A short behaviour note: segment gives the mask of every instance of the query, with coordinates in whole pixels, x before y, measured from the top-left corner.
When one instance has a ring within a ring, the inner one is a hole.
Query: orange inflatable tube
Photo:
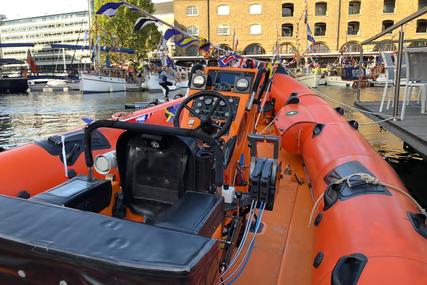
[[[310,226],[314,226],[313,263],[312,284],[331,284],[335,285],[356,284],[427,284],[427,234],[424,216],[420,215],[415,203],[395,188],[406,190],[396,173],[359,133],[355,122],[347,122],[340,109],[336,110],[332,109],[327,102],[295,80],[283,74],[275,74],[270,94],[275,100],[275,128],[282,138],[282,146],[285,150],[302,156],[311,185],[314,198],[320,202],[316,210],[314,222]],[[372,181],[368,183],[360,177],[360,173],[365,173]],[[379,180],[381,184],[376,184],[375,179]]]

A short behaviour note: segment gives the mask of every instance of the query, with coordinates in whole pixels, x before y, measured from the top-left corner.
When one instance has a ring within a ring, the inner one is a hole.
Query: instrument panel
[[[216,101],[220,99],[214,97],[214,98],[207,96],[206,97],[202,96],[194,100],[193,103],[192,109],[198,114],[204,115],[208,115]],[[217,120],[223,120],[227,119],[230,115],[226,106],[227,106],[225,102],[221,101],[218,105],[213,113],[212,119]],[[224,96],[228,101],[231,104],[233,120],[235,119],[239,102],[240,97],[228,96]],[[189,116],[192,117],[196,117],[190,113]]]

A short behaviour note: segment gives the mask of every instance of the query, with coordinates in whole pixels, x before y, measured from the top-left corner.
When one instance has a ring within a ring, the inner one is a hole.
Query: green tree
[[[121,6],[114,17],[110,17],[103,15],[94,15],[91,30],[91,34],[94,41],[99,37],[101,46],[133,48],[136,52],[134,55],[130,55],[119,53],[111,53],[110,58],[112,62],[121,63],[131,61],[138,64],[148,53],[156,48],[161,38],[161,34],[158,31],[156,25],[152,24],[148,25],[138,32],[133,32],[134,25],[137,19],[143,15],[129,9],[128,7]],[[127,0],[127,2],[132,4],[151,14],[154,12],[154,6],[150,0]],[[95,12],[104,4],[112,0],[95,0]],[[105,60],[105,54],[101,57]]]

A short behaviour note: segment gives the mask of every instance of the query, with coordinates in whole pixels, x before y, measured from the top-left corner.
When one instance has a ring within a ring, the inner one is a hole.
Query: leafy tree
[[[133,32],[134,25],[137,19],[143,15],[129,9],[128,7],[121,6],[114,17],[110,17],[103,15],[94,15],[92,19],[91,35],[95,42],[98,36],[100,39],[100,46],[132,48],[137,52],[133,55],[118,53],[111,53],[110,58],[112,62],[117,62],[122,63],[127,61],[131,61],[138,64],[148,53],[156,48],[161,38],[161,34],[158,31],[156,25],[152,24],[148,25],[138,32]],[[151,14],[154,12],[154,6],[150,0],[127,0],[127,2],[132,4]],[[104,4],[112,0],[95,0],[95,12]],[[105,59],[105,54],[101,56]]]

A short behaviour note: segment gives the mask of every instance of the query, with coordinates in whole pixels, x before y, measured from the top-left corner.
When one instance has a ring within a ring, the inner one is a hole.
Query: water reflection
[[[103,119],[110,118],[112,114],[118,111],[123,111],[125,103],[147,100],[147,93],[126,93],[87,94],[83,95],[79,93],[32,93],[28,95],[8,95],[0,96],[0,147],[9,148],[15,147],[35,140],[83,126],[82,117],[88,117],[94,119]]]

